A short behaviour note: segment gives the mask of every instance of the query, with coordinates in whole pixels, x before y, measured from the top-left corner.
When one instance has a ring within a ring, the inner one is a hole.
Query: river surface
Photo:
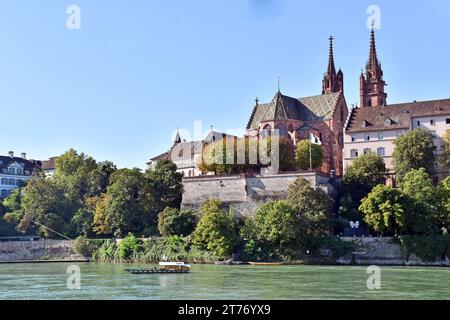
[[[135,275],[127,273],[125,268],[145,268],[149,265],[124,265],[85,263],[78,263],[81,273],[79,289],[68,289],[67,284],[69,263],[40,263],[38,264],[0,264],[0,299],[402,299],[450,299],[450,268],[390,267],[381,267],[381,289],[369,290],[367,286],[368,273],[366,267],[354,266],[249,266],[193,265],[191,274],[169,274]],[[69,284],[77,284],[71,277]]]

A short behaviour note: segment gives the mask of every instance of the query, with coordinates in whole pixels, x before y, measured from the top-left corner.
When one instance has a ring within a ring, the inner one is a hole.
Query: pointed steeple
[[[324,76],[322,86],[322,94],[337,92],[343,89],[343,74],[341,70],[337,73],[336,72],[334,59],[333,42],[334,39],[331,35],[328,40],[329,40],[329,57],[327,70]]]
[[[329,38],[329,61],[328,65],[327,74],[331,75],[336,74],[334,60],[333,45],[333,41],[334,39],[331,35]]]
[[[372,29],[370,35],[370,40],[369,57],[365,69],[365,77],[361,72],[360,79],[360,93],[361,99],[360,103],[362,107],[366,107],[384,105],[386,104],[387,95],[384,91],[385,83],[383,79],[383,73],[382,68],[377,56],[377,54],[374,27],[372,23]]]
[[[177,132],[176,134],[174,143],[176,144],[181,143],[181,138],[179,133],[179,129],[177,127]]]

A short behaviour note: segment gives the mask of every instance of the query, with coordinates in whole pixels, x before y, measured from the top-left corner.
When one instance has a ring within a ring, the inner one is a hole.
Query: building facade
[[[15,157],[14,152],[10,151],[8,156],[0,156],[0,199],[4,199],[15,189],[19,187],[27,181],[28,181],[33,174],[40,170],[42,164],[41,161],[33,160],[26,160],[26,154],[22,152],[21,157]]]
[[[344,95],[344,76],[341,70],[336,72],[334,60],[333,45],[333,38],[330,36],[329,58],[327,71],[324,75],[322,83],[322,94],[314,96],[299,98],[295,98],[284,95],[278,90],[271,102],[262,104],[257,99],[247,125],[247,136],[258,138],[273,134],[277,134],[291,140],[294,145],[305,139],[309,139],[312,134],[320,138],[324,157],[324,164],[317,170],[326,173],[332,173],[342,176],[343,170],[342,152],[344,147],[343,136],[343,130],[348,113],[347,106]]]
[[[404,103],[387,105],[387,95],[384,90],[385,83],[383,79],[383,72],[377,56],[374,31],[372,30],[370,40],[369,60],[366,66],[366,72],[360,76],[360,87],[361,97],[360,106],[351,110],[345,127],[344,146],[344,171],[351,165],[353,160],[366,152],[375,152],[384,159],[388,173],[392,178],[395,173],[392,158],[394,147],[393,143],[396,138],[409,131],[418,128],[430,131],[433,135],[438,152],[439,151],[445,131],[450,129],[450,99]],[[448,169],[436,162],[436,180],[441,180],[449,174]]]

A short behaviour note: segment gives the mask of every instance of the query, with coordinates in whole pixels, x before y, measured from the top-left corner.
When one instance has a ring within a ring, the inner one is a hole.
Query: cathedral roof
[[[417,102],[406,103],[383,106],[354,108],[351,112],[348,123],[346,128],[346,132],[355,132],[379,130],[408,129],[410,128],[412,118],[426,116],[450,114],[450,99],[444,99],[440,100],[436,100]]]
[[[296,99],[282,94],[279,90],[273,99],[270,103],[256,105],[254,108],[247,125],[247,129],[254,129],[258,128],[259,123],[263,121],[280,120],[293,120],[308,121],[327,120],[331,119],[340,97],[341,93],[337,92],[314,96]]]

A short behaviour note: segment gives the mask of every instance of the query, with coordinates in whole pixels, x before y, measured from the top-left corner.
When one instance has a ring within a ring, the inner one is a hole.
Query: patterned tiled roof
[[[412,118],[425,116],[450,114],[450,99],[444,99],[440,100],[437,100],[396,104],[384,106],[354,108],[351,113],[346,130],[348,132],[354,132],[378,130],[409,129],[411,125]]]
[[[341,93],[339,92],[296,99],[282,94],[278,91],[273,99],[270,103],[256,105],[253,110],[247,125],[247,129],[257,129],[260,122],[274,120],[288,120],[290,119],[304,121],[327,120],[332,118],[335,109]]]

